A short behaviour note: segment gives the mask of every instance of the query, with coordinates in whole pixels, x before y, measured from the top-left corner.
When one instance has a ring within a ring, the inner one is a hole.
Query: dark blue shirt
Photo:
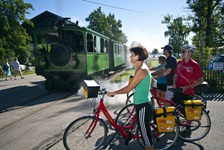
[[[170,68],[172,69],[170,73],[167,75],[166,76],[166,80],[167,86],[173,85],[174,70],[176,68],[177,62],[176,58],[172,55],[171,54],[168,58],[167,56],[165,68],[167,69]]]

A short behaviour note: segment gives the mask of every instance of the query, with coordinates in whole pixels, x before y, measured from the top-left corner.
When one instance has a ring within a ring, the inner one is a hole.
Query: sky
[[[101,7],[102,12],[104,12],[106,16],[110,13],[115,15],[115,20],[122,20],[122,26],[121,30],[125,33],[128,39],[127,45],[130,46],[133,41],[136,41],[146,47],[149,52],[156,48],[162,53],[161,47],[165,46],[168,42],[168,36],[166,39],[163,33],[167,30],[166,25],[161,23],[165,16],[169,15],[167,14],[173,15],[174,18],[178,17],[187,16],[189,12],[186,8],[186,0],[123,0],[24,0],[25,3],[32,3],[34,10],[30,9],[28,10],[30,14],[26,15],[26,18],[31,19],[37,15],[38,15],[46,10],[63,17],[70,17],[72,22],[79,21],[79,25],[83,26],[87,26],[89,24],[85,20],[89,15],[92,12],[98,8]],[[189,43],[191,43],[189,36]]]

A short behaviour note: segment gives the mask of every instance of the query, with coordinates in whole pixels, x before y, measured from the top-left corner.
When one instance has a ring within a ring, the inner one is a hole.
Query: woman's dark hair
[[[139,47],[134,47],[130,48],[130,51],[134,53],[134,54],[139,56],[139,57],[138,61],[142,61],[148,58],[148,51],[146,50],[147,49],[142,46],[137,46]]]

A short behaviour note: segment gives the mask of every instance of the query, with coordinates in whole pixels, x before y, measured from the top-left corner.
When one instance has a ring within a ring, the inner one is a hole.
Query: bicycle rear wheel
[[[116,122],[120,125],[122,126],[126,126],[131,124],[132,118],[135,114],[135,106],[134,104],[130,104],[126,106],[121,109],[116,118],[115,121]]]
[[[157,150],[165,150],[170,148],[174,146],[179,136],[179,127],[177,123],[176,123],[174,132],[160,133],[158,133],[156,128],[154,128],[152,128],[152,133],[154,140],[154,149]],[[116,118],[116,122],[120,125],[126,126],[131,125],[132,121],[132,118],[135,114],[135,106],[134,104],[130,104],[121,109],[121,110],[118,114]],[[132,133],[136,135],[140,135],[138,128],[136,128],[138,126],[135,126],[132,131]],[[144,148],[145,147],[142,139],[140,138],[137,139],[137,140],[142,148]],[[152,125],[153,127],[156,125],[152,123]],[[139,137],[141,136],[137,136],[135,137]]]
[[[173,132],[169,132],[159,133],[157,129],[155,127],[154,129],[155,125],[154,123],[151,123],[151,130],[153,138],[154,148],[154,150],[167,150],[171,148],[175,145],[177,140],[178,140],[179,134],[179,130],[180,130],[178,125],[176,122],[175,127],[175,128]],[[141,147],[144,148],[145,146],[143,140],[139,138],[140,139],[136,139],[138,140]],[[136,134],[140,134],[138,129]]]
[[[211,126],[211,122],[210,117],[208,113],[208,112],[203,109],[202,112],[201,120],[195,121],[189,121],[182,117],[179,118],[180,133],[179,137],[184,140],[187,141],[195,141],[199,140],[203,138],[209,133]]]
[[[134,93],[130,93],[132,94],[128,95],[126,100],[125,105],[126,106],[130,104],[133,104],[133,99]]]
[[[95,120],[96,122],[96,117],[92,116],[84,116],[72,122],[66,129],[63,136],[63,143],[66,150],[76,150],[80,149],[91,150],[100,148],[104,143],[106,139],[107,135],[107,127],[105,123],[100,118],[97,122],[95,128],[94,125]],[[92,128],[93,130],[92,132],[89,136],[89,131],[90,133]]]

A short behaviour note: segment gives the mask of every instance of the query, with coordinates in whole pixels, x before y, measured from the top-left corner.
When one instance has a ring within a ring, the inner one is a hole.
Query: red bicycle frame
[[[96,120],[93,121],[90,126],[86,132],[86,137],[90,137],[90,135],[94,129],[97,123],[99,118],[100,118],[100,115],[101,109],[103,113],[112,126],[114,127],[117,132],[121,134],[125,139],[130,138],[128,134],[125,131],[131,130],[135,124],[136,122],[136,116],[131,117],[131,113],[132,115],[134,110],[135,112],[135,110],[134,108],[130,114],[129,114],[128,118],[131,118],[132,122],[131,121],[131,125],[127,126],[121,126],[117,124],[111,116],[107,109],[105,105],[104,106],[103,98],[101,98],[98,106],[96,110],[94,116],[95,114]],[[132,138],[140,138],[140,136],[132,135],[131,139]]]

